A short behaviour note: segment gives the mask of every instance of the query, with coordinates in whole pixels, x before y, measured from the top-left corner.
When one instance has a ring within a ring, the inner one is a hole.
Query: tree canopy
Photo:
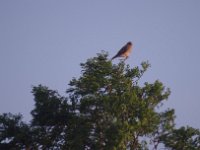
[[[163,85],[163,83],[157,80],[152,83],[145,82],[144,84],[139,84],[140,79],[150,66],[149,62],[142,62],[141,66],[137,66],[132,68],[123,61],[121,61],[117,64],[113,64],[108,58],[107,52],[102,52],[95,57],[88,59],[85,63],[81,63],[81,74],[79,78],[73,78],[69,83],[69,88],[66,90],[67,96],[61,96],[56,90],[52,90],[47,87],[42,85],[35,86],[31,89],[34,96],[35,105],[33,110],[31,111],[32,119],[30,123],[23,122],[20,114],[15,115],[8,113],[0,114],[0,149],[49,149],[78,150],[134,150],[159,149],[159,145],[164,148],[178,150],[200,149],[200,131],[191,127],[182,127],[179,129],[175,129],[175,110],[170,108],[165,110],[162,108],[163,102],[167,100],[170,94],[170,90]]]

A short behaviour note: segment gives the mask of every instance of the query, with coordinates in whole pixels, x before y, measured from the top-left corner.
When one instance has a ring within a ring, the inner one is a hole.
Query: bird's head
[[[132,42],[129,41],[127,44],[128,45],[130,45],[131,47],[132,43]]]

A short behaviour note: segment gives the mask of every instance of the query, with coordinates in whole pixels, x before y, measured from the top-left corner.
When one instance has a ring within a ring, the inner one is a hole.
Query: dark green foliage
[[[161,137],[160,135],[160,140],[167,148],[171,148],[173,150],[199,150],[200,148],[200,131],[191,127],[182,127],[178,129],[173,129],[172,132],[164,134]]]
[[[67,104],[67,100],[63,97],[60,96],[56,91],[50,90],[47,87],[40,85],[37,87],[33,87],[33,88],[32,92],[35,98],[35,107],[32,111],[31,113],[33,117],[32,124],[34,125],[45,126],[49,126],[57,124],[60,125],[65,125],[69,116],[69,105]]]
[[[67,92],[75,94],[78,98],[76,102],[79,107],[80,114],[84,117],[89,119],[92,127],[88,137],[91,141],[89,146],[93,149],[127,149],[125,148],[135,149],[141,146],[139,138],[148,136],[153,138],[152,133],[155,133],[159,127],[159,132],[162,132],[163,129],[160,124],[164,119],[172,129],[173,125],[174,113],[168,113],[169,117],[155,111],[156,107],[161,105],[162,101],[168,98],[170,91],[165,89],[162,83],[158,81],[152,84],[145,83],[144,87],[140,87],[137,83],[149,66],[147,62],[142,62],[142,69],[136,68],[131,69],[122,62],[117,65],[112,65],[110,61],[107,60],[107,54],[100,54],[99,56],[88,60],[85,64],[81,64],[83,75],[78,80],[74,79],[70,82],[71,89]],[[172,119],[167,121],[167,117]]]
[[[8,149],[14,148],[51,149],[76,150],[88,149],[97,150],[121,150],[129,149],[131,150],[148,149],[148,147],[153,147],[153,149],[158,149],[158,144],[163,143],[168,149],[178,149],[197,148],[199,145],[199,130],[188,128],[174,129],[174,109],[168,109],[166,110],[160,109],[164,102],[170,94],[170,90],[167,88],[158,80],[153,83],[149,83],[139,84],[140,79],[150,66],[148,62],[142,62],[140,67],[131,68],[122,61],[118,64],[114,64],[107,58],[108,54],[103,52],[95,57],[87,60],[86,63],[81,63],[82,73],[78,79],[74,78],[69,83],[70,87],[67,91],[68,97],[66,98],[59,95],[57,91],[51,90],[44,86],[40,85],[33,87],[32,94],[33,92],[35,103],[35,107],[31,112],[33,118],[30,125],[23,123],[19,115],[4,114],[0,116],[0,147],[5,146],[9,147]],[[184,141],[185,145],[181,142]]]
[[[22,116],[20,115],[13,115],[9,113],[7,114],[3,113],[5,114],[0,115],[0,149],[4,150],[9,149],[18,149],[29,148],[30,145],[32,141],[32,135],[31,135],[29,126],[22,122]]]

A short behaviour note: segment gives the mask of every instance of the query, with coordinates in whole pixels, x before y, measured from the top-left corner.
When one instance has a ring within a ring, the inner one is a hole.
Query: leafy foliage
[[[7,149],[17,148],[22,149],[59,149],[72,150],[72,149],[117,150],[129,149],[131,150],[148,149],[153,146],[153,149],[158,149],[160,143],[163,143],[166,148],[177,149],[185,149],[189,148],[194,149],[199,149],[199,130],[187,127],[189,128],[174,129],[174,110],[169,108],[166,110],[161,109],[163,102],[168,99],[171,91],[167,88],[158,80],[153,83],[146,82],[141,86],[140,80],[151,65],[147,62],[142,62],[140,67],[136,67],[132,68],[121,60],[118,64],[114,64],[107,58],[108,54],[103,52],[81,64],[82,69],[80,78],[73,78],[69,84],[70,88],[67,91],[67,97],[60,96],[57,91],[51,90],[47,87],[40,85],[33,87],[32,93],[34,94],[35,106],[31,113],[33,118],[30,124],[24,124],[20,115],[4,114],[0,115],[0,148],[7,146]]]
[[[3,113],[5,114],[0,115],[0,149],[10,149],[15,148],[19,149],[28,148],[31,143],[32,139],[32,137],[30,133],[30,127],[23,122],[22,121],[22,117],[19,113],[19,115],[13,115],[9,113],[7,114]]]
[[[163,134],[160,138],[161,142],[163,142],[164,143],[166,147],[171,148],[173,150],[181,149],[182,150],[196,150],[200,149],[200,131],[191,127],[182,127],[178,129],[173,129],[173,131],[169,133],[165,134]]]

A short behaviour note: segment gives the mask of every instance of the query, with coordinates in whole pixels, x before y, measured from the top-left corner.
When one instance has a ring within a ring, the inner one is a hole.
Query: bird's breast
[[[124,56],[127,56],[125,57],[129,56],[132,50],[130,49],[129,49],[124,53]]]

